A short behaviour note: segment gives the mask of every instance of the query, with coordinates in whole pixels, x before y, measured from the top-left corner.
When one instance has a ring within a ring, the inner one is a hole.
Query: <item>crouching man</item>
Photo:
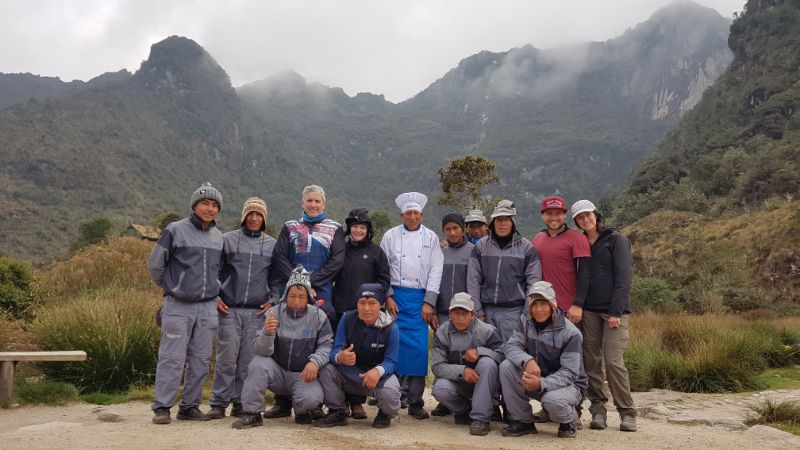
[[[488,435],[493,411],[499,404],[500,385],[498,375],[498,365],[502,360],[501,350],[504,344],[494,326],[476,319],[474,313],[475,303],[469,294],[461,292],[454,295],[449,306],[450,319],[440,326],[436,332],[432,360],[432,370],[437,379],[432,389],[432,394],[441,404],[454,413],[456,424],[470,425],[470,435]]]
[[[564,313],[558,309],[554,290],[550,282],[540,281],[533,284],[528,294],[527,314],[520,318],[522,326],[517,329],[506,345],[504,351],[506,359],[500,366],[500,378],[502,393],[511,422],[501,433],[505,436],[516,436],[537,433],[529,400],[533,398],[541,402],[542,407],[549,415],[551,422],[559,423],[558,438],[575,438],[577,431],[574,422],[577,417],[576,408],[580,403],[588,382],[583,366],[581,353],[582,337],[575,325],[565,319]]]
[[[348,311],[340,318],[331,355],[331,364],[324,367],[320,375],[320,380],[324,389],[325,403],[328,409],[328,414],[318,420],[314,420],[313,425],[320,427],[347,426],[345,394],[373,396],[377,400],[379,411],[373,422],[373,428],[387,428],[400,408],[400,384],[395,374],[399,350],[399,328],[393,321],[392,316],[384,310],[385,294],[381,285],[376,283],[362,284],[358,292],[357,311]]]
[[[232,426],[239,429],[263,425],[261,414],[265,407],[264,391],[268,389],[277,395],[292,395],[296,423],[311,424],[313,414],[321,416],[321,405],[324,398],[321,384],[318,380],[318,373],[327,363],[331,351],[333,336],[326,314],[316,306],[312,295],[309,273],[299,265],[291,274],[283,297],[278,305],[270,309],[263,328],[259,332],[253,345],[255,355],[248,367],[248,372],[242,392],[242,405],[244,413]]]

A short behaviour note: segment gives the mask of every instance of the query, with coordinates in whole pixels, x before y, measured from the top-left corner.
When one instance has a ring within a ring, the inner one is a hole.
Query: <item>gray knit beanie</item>
[[[308,302],[311,304],[316,304],[316,301],[312,295],[312,288],[310,280],[310,274],[302,265],[298,265],[291,273],[286,285],[283,295],[279,301],[280,302],[285,302],[289,289],[294,286],[300,286],[306,289],[308,296]]]
[[[194,192],[191,197],[190,202],[190,208],[193,210],[196,204],[201,200],[208,199],[218,202],[220,211],[221,211],[223,206],[223,197],[221,193],[217,189],[212,186],[210,182],[206,182],[196,190]]]

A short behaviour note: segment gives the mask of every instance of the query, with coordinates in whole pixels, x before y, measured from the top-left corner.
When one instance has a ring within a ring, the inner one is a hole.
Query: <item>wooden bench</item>
[[[88,355],[83,351],[36,351],[34,352],[0,352],[0,406],[7,406],[12,402],[14,382],[15,367],[18,362],[64,361],[85,361]]]

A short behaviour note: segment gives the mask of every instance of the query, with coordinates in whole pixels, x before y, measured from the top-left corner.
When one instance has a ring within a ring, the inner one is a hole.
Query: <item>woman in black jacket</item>
[[[372,241],[374,234],[371,220],[366,208],[356,208],[351,210],[345,222],[346,226],[345,230],[346,254],[343,266],[334,280],[333,297],[333,305],[335,309],[335,315],[331,316],[333,329],[335,334],[340,319],[345,312],[356,309],[359,288],[362,284],[371,283],[378,283],[383,287],[384,292],[388,292],[390,287],[390,271],[387,257],[381,248]],[[366,419],[366,413],[363,407],[365,398],[360,396],[348,396],[347,400],[351,409],[350,416],[355,419]]]
[[[603,392],[603,361],[610,390],[621,421],[620,431],[636,431],[636,412],[630,390],[629,375],[624,363],[623,355],[628,343],[629,333],[630,302],[629,298],[632,276],[632,259],[630,241],[618,231],[603,226],[601,215],[590,200],[581,200],[572,205],[572,216],[577,226],[583,230],[591,245],[591,280],[584,304],[582,321],[584,366],[589,379],[589,386],[585,395],[591,402],[590,410],[592,417],[590,429],[606,429],[606,404],[608,399]]]

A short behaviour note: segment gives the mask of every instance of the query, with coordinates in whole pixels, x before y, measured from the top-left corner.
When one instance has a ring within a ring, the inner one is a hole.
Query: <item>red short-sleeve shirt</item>
[[[590,257],[591,253],[589,242],[585,235],[572,229],[568,229],[554,237],[544,230],[534,236],[531,241],[539,255],[542,269],[542,278],[553,285],[556,294],[556,298],[559,308],[566,312],[574,301],[576,293],[577,273],[575,258]]]

